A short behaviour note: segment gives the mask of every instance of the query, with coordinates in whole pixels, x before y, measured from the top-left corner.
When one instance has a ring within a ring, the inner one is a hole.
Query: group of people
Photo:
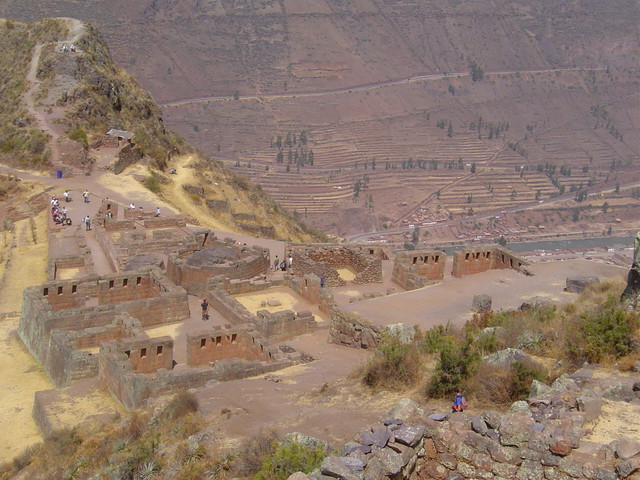
[[[274,271],[286,271],[287,269],[291,270],[293,265],[293,258],[290,254],[288,258],[289,259],[283,259],[281,262],[277,254],[274,260]]]
[[[76,48],[74,44],[69,45],[65,44],[63,44],[61,50],[63,53],[72,52],[70,53],[74,53],[76,52]]]
[[[51,209],[52,219],[55,224],[62,225],[71,225],[71,220],[67,216],[67,208],[63,206],[63,207],[60,206],[58,198],[54,195],[51,199]]]

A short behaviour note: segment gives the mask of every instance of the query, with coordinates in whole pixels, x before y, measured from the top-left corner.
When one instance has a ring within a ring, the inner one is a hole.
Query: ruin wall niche
[[[392,281],[401,287],[406,290],[412,290],[426,286],[430,282],[441,281],[444,277],[444,273],[446,262],[446,254],[441,251],[430,249],[424,249],[397,253],[395,258],[392,276]]]
[[[384,328],[373,324],[367,319],[356,313],[343,311],[335,308],[332,313],[331,323],[329,337],[330,342],[344,345],[356,348],[373,348],[377,346]]]
[[[173,347],[174,343],[172,338],[168,336],[161,336],[163,337],[147,338],[141,337],[125,338],[117,342],[109,348],[111,352],[125,353],[132,368],[135,373],[154,373],[160,368],[171,369],[173,360]]]
[[[256,335],[239,329],[215,329],[201,332],[195,332],[187,334],[187,364],[191,366],[204,365],[215,361],[232,358],[240,358],[248,360],[270,361],[272,356],[269,350],[268,343],[262,338]]]
[[[42,297],[50,309],[55,310],[60,310],[78,308],[83,306],[88,298],[97,296],[97,275],[90,277],[86,277],[81,280],[60,280],[48,282],[36,287],[32,287],[31,293],[27,294],[26,291],[23,295],[23,303],[29,301],[29,298]]]
[[[259,310],[253,320],[255,328],[262,336],[273,342],[281,342],[312,331],[318,326],[312,314],[310,311],[294,312],[290,310],[286,310],[272,313],[266,310]]]
[[[124,273],[106,276],[98,280],[98,303],[101,305],[119,303],[156,297],[160,295],[160,286],[154,277],[150,272],[127,272]]]
[[[514,253],[506,249],[496,245],[481,246],[470,248],[465,248],[454,253],[452,276],[459,277],[466,275],[475,274],[494,269],[501,269],[510,268],[518,271],[523,266],[529,265],[529,263],[515,255]]]
[[[313,244],[309,245],[299,244],[287,244],[286,250],[293,258],[293,273],[297,276],[302,276],[313,273],[319,277],[324,275],[325,285],[329,287],[337,287],[347,284],[338,274],[337,269],[342,268],[348,268],[356,274],[353,283],[359,284],[378,283],[382,282],[382,268],[380,250],[370,249],[364,246],[346,246],[331,244]]]
[[[223,242],[212,241],[208,237],[205,241],[205,249],[186,249],[179,253],[170,254],[168,259],[166,275],[175,283],[182,286],[192,295],[203,296],[206,290],[206,282],[211,278],[219,276],[233,280],[241,280],[250,279],[267,273],[270,263],[269,250],[258,247],[251,247]],[[221,249],[229,258],[225,259],[224,263],[195,263],[191,259],[193,255],[204,255],[201,251],[206,249]]]

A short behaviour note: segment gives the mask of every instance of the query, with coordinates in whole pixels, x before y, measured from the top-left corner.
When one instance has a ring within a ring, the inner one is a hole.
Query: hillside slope
[[[275,238],[303,240],[317,238],[283,210],[260,189],[190,147],[180,138],[165,128],[160,110],[149,94],[140,87],[131,76],[113,62],[109,50],[96,27],[70,19],[52,19],[29,24],[1,20],[0,48],[5,52],[0,61],[0,68],[3,100],[10,107],[3,110],[0,137],[0,160],[8,165],[43,171],[64,171],[65,177],[82,174],[89,175],[97,165],[95,160],[106,155],[99,150],[103,145],[103,135],[111,128],[130,131],[134,134],[131,144],[110,150],[113,162],[109,168],[128,176],[132,171],[125,168],[133,162],[148,168],[135,168],[136,178],[148,189],[161,196],[169,203],[190,204],[189,213],[195,219],[215,218],[216,228],[262,235]],[[198,170],[188,186],[178,180],[184,176],[168,176],[169,169],[177,165]]]

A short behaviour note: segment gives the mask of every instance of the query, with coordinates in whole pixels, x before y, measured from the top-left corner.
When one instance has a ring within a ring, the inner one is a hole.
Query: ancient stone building
[[[396,254],[392,276],[392,281],[406,290],[412,290],[423,287],[430,282],[436,282],[443,279],[446,261],[446,254],[441,251],[429,249],[416,250],[403,252]]]
[[[383,250],[378,247],[373,247],[357,245],[317,244],[287,244],[285,251],[293,257],[293,275],[300,276],[312,273],[319,277],[323,276],[325,285],[329,287],[338,287],[347,283],[339,274],[338,269],[348,269],[356,276],[351,282],[358,284],[378,283],[382,282],[382,259],[386,257]]]
[[[58,386],[67,385],[70,380],[96,375],[96,361],[93,353],[81,350],[99,346],[101,341],[122,338],[133,334],[141,328],[182,321],[190,316],[186,291],[170,282],[157,268],[135,272],[129,272],[102,277],[94,276],[78,280],[53,281],[39,286],[26,288],[23,295],[23,304],[19,328],[20,337],[29,350],[42,365],[54,384]]]
[[[270,262],[268,250],[260,247],[249,247],[245,245],[239,245],[233,240],[218,241],[216,237],[212,235],[202,236],[202,243],[197,242],[193,245],[188,245],[169,255],[167,265],[167,275],[171,280],[185,288],[190,294],[202,296],[208,279],[219,276],[229,279],[249,279],[261,275],[265,275],[269,268]]]
[[[454,253],[452,276],[457,277],[479,273],[489,270],[511,268],[519,271],[521,267],[529,265],[526,261],[518,257],[512,252],[506,249],[496,245],[482,246],[465,248]]]

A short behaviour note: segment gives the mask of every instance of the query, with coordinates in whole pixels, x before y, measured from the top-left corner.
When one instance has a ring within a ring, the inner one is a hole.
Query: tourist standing
[[[275,256],[274,265],[274,271],[278,271],[280,261],[278,255]]]
[[[84,201],[84,203],[89,203],[89,193],[87,189],[85,189],[82,194]]]

